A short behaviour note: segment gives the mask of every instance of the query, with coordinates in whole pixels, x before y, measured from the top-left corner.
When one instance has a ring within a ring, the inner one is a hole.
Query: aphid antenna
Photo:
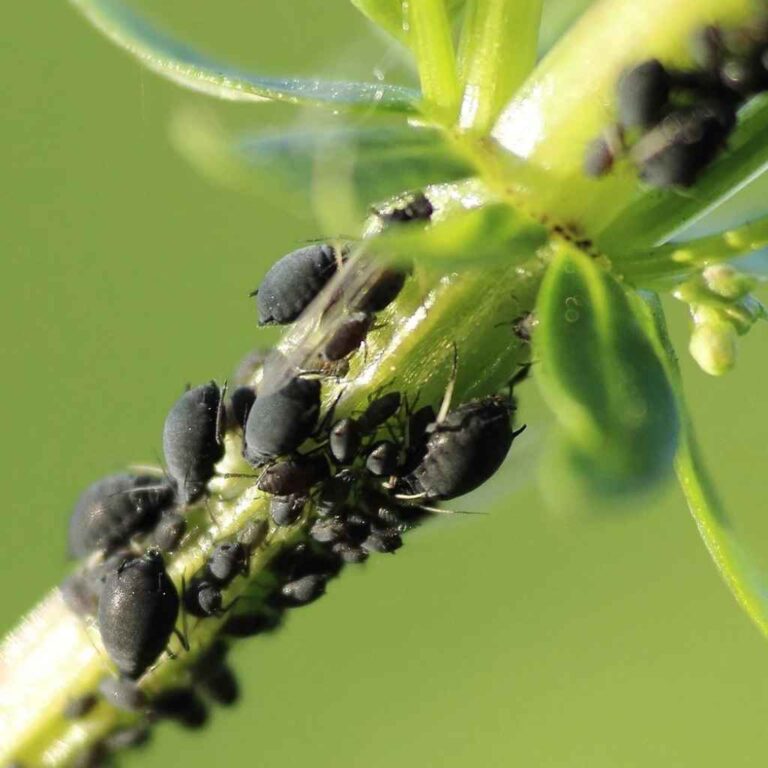
[[[456,343],[452,342],[453,353],[452,360],[451,372],[448,384],[439,410],[436,419],[436,424],[441,424],[445,419],[450,409],[452,397],[454,392],[458,369],[458,353]]]
[[[343,387],[337,395],[327,410],[326,413],[314,433],[313,437],[320,435],[327,431],[330,427],[335,415],[335,409],[345,393],[347,387]]]
[[[221,527],[219,522],[214,513],[207,497],[204,500],[204,504],[206,509],[206,513],[219,532],[221,531]]]
[[[426,505],[414,505],[419,509],[433,514],[452,515],[488,515],[488,512],[464,510],[456,510],[434,507]]]

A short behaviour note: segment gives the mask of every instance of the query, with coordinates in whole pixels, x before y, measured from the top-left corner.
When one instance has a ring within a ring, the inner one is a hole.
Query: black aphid
[[[287,384],[276,390],[259,396],[250,410],[245,426],[243,456],[253,466],[260,466],[279,456],[293,452],[311,435],[316,425],[320,409],[321,383],[316,380],[293,378]]]
[[[71,515],[69,525],[69,549],[72,556],[81,557],[96,551],[108,553],[125,544],[134,534],[146,531],[153,527],[161,510],[167,508],[173,501],[173,491],[169,484],[156,477],[145,475],[115,474],[104,478],[91,485],[79,498]]]
[[[165,648],[174,629],[179,609],[179,597],[176,589],[166,572],[162,557],[157,550],[149,550],[146,554],[123,562],[107,576],[99,604],[98,625],[105,650],[122,674],[135,680],[155,661]]]
[[[74,758],[69,764],[71,768],[102,768],[107,765],[108,757],[106,746],[102,743],[97,743],[88,747]]]
[[[241,542],[222,542],[215,547],[207,562],[207,569],[211,578],[221,585],[227,585],[238,575],[244,575],[247,571],[249,554],[247,549]]]
[[[399,451],[398,447],[393,441],[383,440],[373,444],[366,458],[366,468],[371,474],[381,477],[394,475],[397,471],[399,458]]]
[[[248,553],[265,542],[269,529],[269,525],[267,521],[263,519],[252,519],[236,534],[237,541],[245,547]]]
[[[389,553],[393,553],[402,546],[402,538],[397,530],[385,529],[372,531],[370,535],[362,543],[362,548],[368,552]]]
[[[359,422],[361,429],[366,432],[372,432],[391,418],[398,412],[401,402],[401,393],[393,391],[379,397],[372,401],[360,417]]]
[[[274,264],[265,276],[258,290],[250,294],[256,296],[260,324],[286,324],[294,321],[313,300],[335,273],[342,256],[330,244],[314,244],[287,254]]]
[[[99,685],[99,691],[108,703],[117,709],[127,712],[138,712],[143,710],[147,703],[146,695],[133,681],[123,678],[117,678],[107,677]]]
[[[136,726],[121,728],[112,732],[104,740],[105,746],[111,751],[117,751],[125,749],[136,748],[140,747],[148,743],[151,738],[151,729],[146,725],[138,725]]]
[[[340,324],[331,335],[322,350],[321,355],[324,360],[332,362],[341,360],[359,348],[365,340],[374,322],[374,315],[364,312],[355,312],[342,320]]]
[[[187,531],[187,520],[180,514],[172,510],[167,510],[161,515],[160,519],[155,528],[152,535],[155,545],[164,552],[170,552],[177,548]]]
[[[248,386],[252,386],[255,374],[259,370],[269,357],[271,351],[264,349],[255,349],[248,353],[241,361],[233,373],[230,381],[233,387]]]
[[[78,572],[66,578],[60,586],[62,597],[67,607],[77,615],[82,617],[94,615],[98,609],[98,595],[91,580],[86,573]]]
[[[451,499],[465,494],[478,487],[492,476],[502,464],[517,433],[512,430],[511,421],[512,405],[503,397],[490,397],[484,399],[467,402],[431,424],[426,430],[422,458],[407,479],[414,494],[421,494],[426,499]]]
[[[186,392],[177,400],[166,417],[163,433],[163,448],[167,470],[177,487],[178,498],[181,504],[188,504],[197,500],[204,494],[207,483],[214,474],[214,466],[223,457],[223,394],[216,383],[212,381],[207,384],[196,387]]]
[[[207,696],[220,705],[229,706],[237,702],[240,696],[240,688],[234,673],[226,664],[221,663],[198,674],[198,685]]]
[[[650,128],[662,118],[670,94],[670,75],[662,63],[655,59],[650,59],[625,72],[620,79],[618,85],[618,113],[620,123],[626,127]]]
[[[194,579],[186,588],[183,596],[185,609],[191,615],[202,618],[221,615],[223,611],[223,601],[221,589],[214,582],[201,579]]]
[[[698,106],[679,110],[670,115],[655,129],[640,141],[633,151],[639,162],[641,178],[652,186],[664,188],[676,186],[687,187],[694,183],[701,172],[724,146],[728,136],[735,125],[735,113],[731,107],[723,102],[712,102]]]
[[[346,524],[345,520],[339,517],[328,517],[330,518],[316,520],[313,524],[310,530],[310,537],[320,543],[333,543],[343,538],[346,530]]]
[[[308,457],[299,456],[279,462],[268,467],[260,474],[257,486],[262,491],[277,496],[304,495],[315,485],[323,481],[328,475],[330,471],[327,461],[321,456],[315,455]]]
[[[280,590],[281,602],[287,607],[291,607],[305,605],[317,599],[325,593],[326,584],[327,578],[320,574],[311,574],[299,578],[284,585]]]
[[[84,694],[84,695],[71,699],[64,708],[63,715],[66,718],[76,720],[88,714],[97,703],[97,697],[93,694]]]
[[[233,391],[230,397],[228,412],[230,422],[242,429],[244,428],[248,414],[256,398],[256,392],[251,386],[240,386]]]
[[[194,729],[202,727],[207,722],[208,714],[206,706],[192,688],[175,688],[162,693],[152,700],[152,709],[158,717],[175,720],[184,727]]]
[[[307,500],[305,496],[288,495],[290,496],[275,496],[270,501],[270,515],[277,526],[288,526],[292,525],[300,518]]]
[[[384,223],[405,223],[415,221],[428,221],[431,217],[434,211],[432,204],[423,192],[420,191],[413,194],[408,201],[395,207],[392,210],[384,212],[378,211],[377,213]]]
[[[342,471],[326,481],[323,484],[316,499],[316,506],[317,512],[321,515],[327,515],[338,511],[345,503],[348,499],[351,493],[355,479],[355,475],[351,472]]]
[[[283,552],[273,561],[275,572],[281,574],[287,582],[295,580],[308,575],[320,575],[327,579],[337,574],[341,566],[339,560],[322,548],[315,547],[308,543],[300,543],[293,548]]]
[[[365,562],[368,558],[368,553],[360,547],[346,542],[338,542],[333,545],[333,552],[342,559],[344,563],[351,564],[359,564]]]
[[[376,313],[383,310],[396,299],[402,289],[411,270],[391,268],[389,267],[384,269],[376,275],[371,283],[357,300],[352,305],[354,310],[366,313]]]
[[[280,614],[276,613],[246,613],[231,615],[225,622],[222,629],[223,633],[231,637],[249,637],[274,631],[280,624]]]
[[[344,418],[335,423],[331,428],[329,435],[329,450],[334,460],[340,464],[350,464],[358,455],[362,438],[362,431],[356,420],[349,418]]]

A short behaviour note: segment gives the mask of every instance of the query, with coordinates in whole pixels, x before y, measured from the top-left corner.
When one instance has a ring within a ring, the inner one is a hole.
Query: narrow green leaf
[[[434,119],[444,124],[452,124],[457,114],[459,99],[459,89],[450,18],[445,0],[407,0],[407,17],[410,44],[416,58],[425,106],[431,113]]]
[[[140,60],[148,68],[169,79],[190,89],[223,99],[251,101],[274,100],[323,106],[336,109],[341,107],[371,109],[399,112],[416,112],[419,95],[410,89],[386,84],[315,80],[311,79],[265,77],[252,74],[208,58],[151,25],[119,0],[70,0],[105,36]]]
[[[371,205],[406,190],[468,177],[473,169],[452,151],[441,133],[431,129],[400,126],[369,128],[350,127],[312,131],[297,130],[258,135],[248,134],[228,134],[208,116],[194,111],[180,113],[172,126],[173,143],[191,163],[214,180],[282,202],[299,215],[310,217],[332,205],[348,204],[351,209],[340,215],[328,215],[324,217],[346,226],[356,225],[369,214]]]
[[[372,22],[383,29],[402,43],[407,44],[409,35],[408,23],[405,17],[403,9],[408,0],[351,0],[352,4]],[[467,0],[447,0],[447,7],[452,20],[459,15]]]
[[[647,286],[659,281],[679,281],[709,265],[731,260],[768,247],[768,217],[762,217],[744,225],[715,234],[687,241],[671,243],[651,249],[640,250],[624,255],[617,255],[612,259],[616,269],[637,285]]]
[[[481,207],[454,214],[444,220],[421,227],[417,225],[387,229],[368,242],[366,250],[392,260],[417,261],[422,265],[435,266],[443,270],[447,268],[467,268],[493,266],[511,266],[529,261],[534,257],[538,249],[547,242],[548,232],[541,224],[525,217],[505,204],[491,203]]]
[[[459,51],[459,68],[463,91],[460,119],[460,127],[486,133],[491,128],[501,110],[532,70],[535,63],[543,0],[468,0]]]
[[[724,581],[738,603],[764,636],[768,638],[768,579],[752,560],[739,541],[735,528],[727,515],[703,462],[686,406],[677,358],[668,335],[661,305],[656,295],[646,295],[644,325],[649,333],[654,335],[655,345],[661,354],[676,396],[681,423],[681,432],[679,446],[675,460],[675,468],[679,484],[702,539]]]
[[[620,285],[594,261],[570,246],[561,246],[545,277],[537,304],[538,327],[534,335],[535,355],[541,364],[537,379],[547,400],[564,428],[582,466],[608,488],[643,486],[657,479],[670,469],[677,441],[678,421],[673,394],[664,369],[647,335],[640,326],[630,302]]]

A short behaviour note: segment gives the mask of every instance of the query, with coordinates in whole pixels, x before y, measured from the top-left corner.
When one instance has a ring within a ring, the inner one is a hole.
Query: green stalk
[[[541,0],[468,0],[459,51],[459,68],[463,91],[460,119],[460,128],[482,134],[487,134],[497,119],[500,111],[528,76],[535,65],[542,6]]]
[[[425,111],[439,124],[450,125],[456,117],[460,97],[455,56],[450,19],[444,0],[406,0],[408,27],[410,44],[416,59],[421,85]]]

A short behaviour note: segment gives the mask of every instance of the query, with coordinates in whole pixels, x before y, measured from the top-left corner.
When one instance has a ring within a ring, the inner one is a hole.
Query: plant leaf
[[[370,109],[408,113],[417,111],[419,94],[407,88],[385,84],[270,77],[259,76],[210,59],[153,26],[119,0],[70,0],[106,37],[137,58],[151,70],[187,88],[223,99],[251,101],[273,100],[317,105],[336,109],[340,107]]]
[[[486,134],[497,118],[499,112],[533,69],[536,59],[538,37],[543,0],[468,0],[467,11],[462,29],[459,56],[460,76],[464,88],[459,125]]]
[[[354,6],[375,24],[406,45],[408,41],[408,25],[404,18],[403,8],[404,0],[350,0]],[[448,0],[447,5],[449,14],[454,17],[460,12],[467,0]]]
[[[675,460],[675,468],[679,484],[701,537],[721,576],[736,600],[766,638],[768,636],[768,583],[764,573],[757,567],[739,541],[734,527],[727,515],[703,462],[685,401],[677,358],[668,335],[662,309],[657,296],[653,294],[644,294],[644,310],[640,316],[647,331],[652,336],[666,368],[676,396],[681,423],[680,443]]]
[[[372,204],[408,189],[464,178],[472,173],[472,168],[452,151],[440,133],[432,129],[397,126],[370,128],[349,127],[316,131],[298,130],[258,135],[249,134],[229,135],[216,123],[197,110],[179,113],[172,126],[172,135],[176,146],[196,167],[219,182],[258,193],[273,200],[284,201],[293,211],[310,216],[333,205],[348,204],[350,209],[343,214],[325,216],[337,225],[356,226],[366,217]]]
[[[647,485],[669,471],[677,442],[678,422],[674,397],[665,371],[647,335],[641,327],[630,302],[620,285],[602,268],[575,248],[563,245],[559,250],[544,279],[537,304],[538,327],[534,335],[535,355],[541,363],[538,379],[544,395],[564,428],[579,464],[608,489]]]

